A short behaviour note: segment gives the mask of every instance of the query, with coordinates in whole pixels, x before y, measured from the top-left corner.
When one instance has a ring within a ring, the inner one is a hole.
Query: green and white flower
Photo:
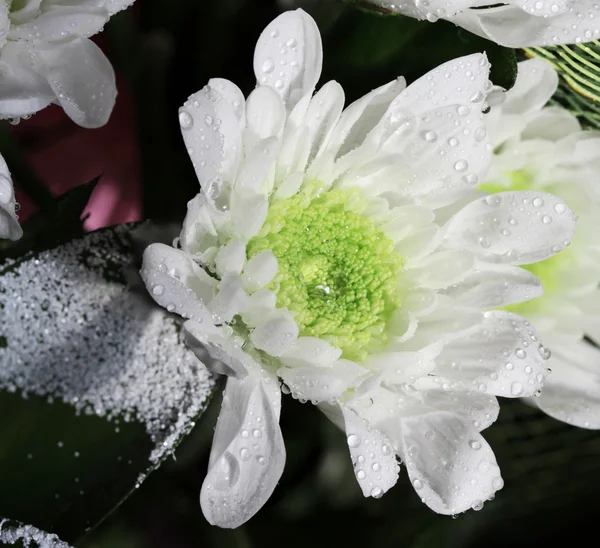
[[[471,194],[487,173],[492,154],[481,110],[488,89],[489,64],[483,54],[472,55],[444,64],[407,87],[402,77],[378,88],[344,109],[344,93],[338,82],[328,82],[313,96],[321,72],[322,48],[318,27],[301,9],[281,15],[266,28],[258,40],[253,63],[258,85],[246,100],[234,83],[216,78],[187,101],[178,113],[182,132],[202,188],[191,202],[176,247],[154,244],[146,249],[141,273],[151,295],[161,305],[187,319],[184,325],[191,348],[207,348],[216,360],[210,367],[229,376],[200,501],[208,521],[223,527],[237,527],[256,513],[272,493],[284,467],[285,450],[279,424],[281,390],[317,405],[345,431],[357,481],[366,496],[379,497],[396,483],[400,456],[420,497],[437,513],[454,514],[480,505],[503,485],[493,452],[479,432],[494,421],[499,410],[495,396],[522,397],[536,394],[546,377],[546,352],[533,328],[519,315],[492,309],[540,296],[542,288],[536,276],[515,266],[548,259],[571,239],[576,219],[562,200],[539,191],[511,192],[471,200]],[[551,224],[541,223],[538,212],[553,219]]]
[[[555,92],[558,84],[558,75],[547,62],[537,59],[520,62],[516,86],[504,94],[496,90],[490,97],[491,103],[496,98],[503,102],[493,108],[488,117],[489,129],[495,149],[491,170],[482,189],[489,191],[524,190],[549,192],[563,198],[578,216],[578,226],[570,246],[557,256],[524,267],[543,281],[544,296],[522,304],[512,305],[508,309],[530,319],[550,346],[553,355],[549,363],[552,370],[540,398],[535,400],[541,409],[557,419],[585,428],[600,429],[600,351],[583,338],[587,337],[600,344],[600,238],[598,232],[598,221],[600,217],[600,132],[582,130],[576,118],[563,108],[545,105]],[[551,222],[540,209],[538,217],[544,222]],[[562,207],[556,204],[556,212]]]
[[[88,38],[101,31],[112,15],[132,4],[134,0],[0,0],[0,119],[12,118],[16,119],[33,114],[53,103],[58,103],[73,121],[83,127],[98,127],[106,123],[114,105],[116,96],[115,76],[112,66],[100,49]]]
[[[594,0],[507,0],[500,2],[489,0],[368,0],[373,4],[396,11],[405,15],[432,22],[444,19],[464,28],[473,33],[508,47],[540,46],[587,42],[598,39],[600,35],[600,5]]]
[[[17,218],[15,209],[16,205],[14,190],[12,181],[8,167],[0,153],[0,239],[8,239],[15,240],[20,239],[23,233]]]

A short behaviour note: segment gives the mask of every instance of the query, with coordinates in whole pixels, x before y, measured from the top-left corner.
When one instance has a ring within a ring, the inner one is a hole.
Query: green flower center
[[[394,252],[394,244],[375,223],[360,214],[366,204],[358,191],[332,191],[320,193],[319,183],[312,183],[296,196],[272,203],[261,232],[247,244],[248,259],[264,250],[271,250],[279,261],[278,273],[268,288],[277,294],[277,306],[292,311],[302,336],[320,337],[341,349],[345,358],[361,362],[368,353],[383,347],[387,340],[386,328],[392,313],[401,305],[396,290],[396,284],[403,265],[402,256]]]
[[[525,316],[543,312],[548,302],[548,297],[561,288],[561,273],[573,266],[574,258],[572,247],[564,249],[559,253],[543,261],[531,264],[518,266],[530,272],[541,280],[544,291],[543,296],[524,302],[506,306],[501,309]],[[482,190],[492,193],[504,191],[521,191],[530,190],[534,191],[540,189],[534,183],[533,176],[525,170],[519,170],[510,173],[511,184],[507,186],[492,182],[487,182],[478,187]],[[552,187],[545,187],[544,190],[552,194],[560,195],[560,193]]]

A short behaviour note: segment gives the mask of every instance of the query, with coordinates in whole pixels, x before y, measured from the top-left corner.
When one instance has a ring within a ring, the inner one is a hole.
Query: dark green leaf
[[[49,249],[74,238],[80,237],[84,234],[83,225],[83,212],[100,178],[100,176],[91,181],[80,185],[70,190],[58,198],[52,208],[41,212],[23,225],[24,236],[19,241],[0,240],[0,260],[18,257],[31,250],[38,251]]]
[[[0,422],[0,516],[21,521],[60,536],[71,542],[93,527],[137,487],[143,479],[171,453],[204,408],[215,384],[205,369],[180,339],[179,328],[171,316],[154,306],[142,286],[134,264],[140,227],[124,225],[89,234],[58,248],[4,263],[0,268]]]

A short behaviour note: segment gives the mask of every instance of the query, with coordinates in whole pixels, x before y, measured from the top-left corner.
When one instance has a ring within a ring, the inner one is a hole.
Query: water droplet
[[[423,137],[425,141],[430,142],[435,142],[437,139],[437,135],[435,132],[431,131],[427,131],[423,133]]]
[[[165,289],[164,286],[160,285],[155,285],[152,289],[152,293],[157,296],[159,296],[163,294]]]
[[[352,434],[347,437],[347,442],[349,447],[355,448],[359,446],[360,444],[360,438],[356,434]]]
[[[381,469],[381,465],[378,463],[373,463],[372,467],[373,471],[377,472]]]
[[[547,348],[542,345],[539,346],[538,351],[540,355],[544,360],[548,360],[551,356],[551,352],[550,349]]]
[[[544,224],[548,224],[552,223],[552,217],[546,215],[542,217],[542,221]]]
[[[454,147],[458,146],[459,142],[459,141],[457,138],[453,137],[449,139],[448,140],[448,144],[453,147]]]
[[[537,197],[533,199],[532,204],[536,207],[542,207],[544,204],[544,200],[541,198]]]
[[[497,206],[502,202],[502,198],[500,196],[492,194],[492,195],[487,196],[485,199],[486,204],[492,206]]]
[[[470,447],[474,450],[480,450],[482,446],[481,442],[480,442],[476,440],[473,440],[469,441],[469,443]]]
[[[472,505],[472,509],[476,511],[480,511],[482,509],[484,505],[483,501],[479,500],[475,500]]]
[[[383,494],[383,490],[379,487],[373,487],[370,493],[370,495],[374,498],[380,498]]]
[[[383,445],[381,448],[382,454],[385,455],[389,455],[390,453],[390,447],[387,445]]]
[[[454,165],[454,169],[457,171],[462,172],[466,171],[468,167],[468,163],[466,160],[462,159],[457,161]]]
[[[566,210],[566,206],[562,203],[558,203],[554,206],[554,210],[558,213],[561,214],[565,212]]]
[[[527,354],[526,353],[523,349],[519,348],[520,349],[516,349],[515,353],[516,357],[520,359],[524,359],[525,358]]]
[[[470,113],[470,109],[469,107],[465,105],[462,105],[458,107],[457,111],[460,117],[461,116],[466,116]]]
[[[261,430],[257,429],[254,429],[252,433],[254,438],[260,438],[262,437],[262,433]]]
[[[242,461],[246,461],[250,460],[251,456],[251,454],[250,450],[246,448],[242,448],[240,451],[240,457]]]
[[[206,115],[204,119],[206,125],[211,127],[214,121],[213,117],[210,115]]]
[[[183,110],[179,112],[179,122],[182,129],[191,129],[193,126],[194,122],[192,117],[187,111]]]
[[[500,489],[504,486],[504,482],[502,478],[501,477],[497,477],[492,480],[492,486],[495,490],[499,490]]]
[[[268,57],[263,63],[262,68],[262,72],[266,74],[273,72],[274,68],[274,63],[272,59]]]
[[[523,385],[519,382],[513,382],[511,386],[511,394],[514,396],[520,396],[523,392]]]
[[[366,478],[366,473],[363,471],[365,470],[358,470],[356,474],[356,477],[360,480],[362,480]]]

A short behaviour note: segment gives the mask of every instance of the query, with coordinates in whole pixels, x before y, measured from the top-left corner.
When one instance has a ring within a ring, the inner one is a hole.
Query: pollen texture
[[[302,335],[322,338],[341,349],[345,358],[362,361],[369,352],[382,347],[387,341],[386,327],[391,315],[401,304],[396,292],[396,283],[403,264],[401,256],[394,252],[394,244],[373,221],[361,215],[365,202],[358,191],[344,191],[336,190],[319,193],[319,185],[315,183],[293,197],[272,203],[261,232],[249,242],[247,249],[249,258],[269,248],[278,259],[279,271],[269,287],[277,294],[277,306],[292,311]]]

